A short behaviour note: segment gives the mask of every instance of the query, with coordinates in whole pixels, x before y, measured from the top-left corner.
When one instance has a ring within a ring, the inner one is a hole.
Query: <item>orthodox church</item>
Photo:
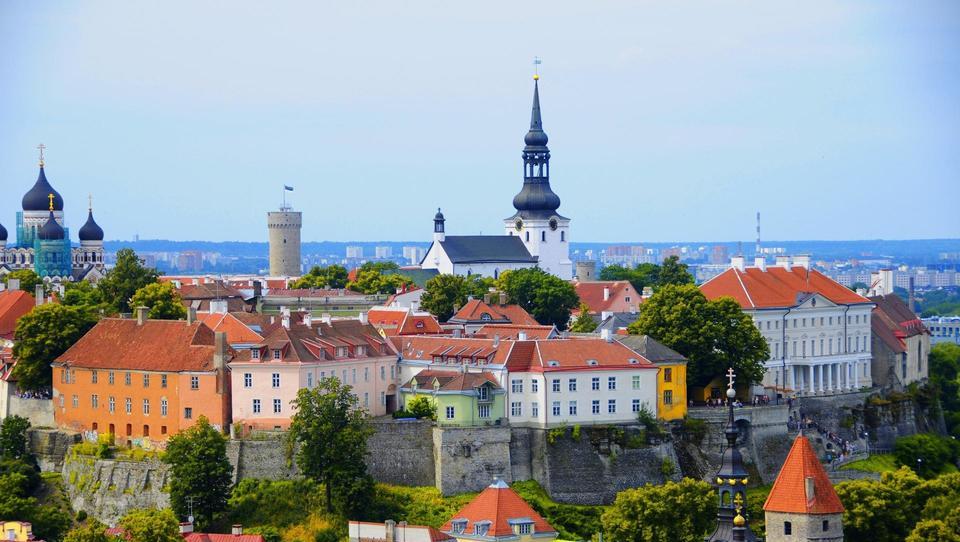
[[[498,278],[500,271],[536,267],[566,280],[572,279],[572,263],[569,257],[569,219],[557,213],[561,200],[551,189],[549,181],[549,167],[550,153],[547,146],[548,138],[542,126],[538,84],[539,77],[534,75],[535,84],[530,127],[524,139],[525,145],[523,150],[524,180],[522,190],[512,199],[516,213],[504,220],[505,236],[448,236],[445,232],[445,218],[439,209],[434,218],[433,242],[421,263],[422,269],[434,269],[443,274],[469,275],[474,274]]]
[[[69,229],[64,226],[64,202],[61,196],[51,185],[45,175],[42,144],[38,178],[34,185],[22,198],[22,210],[16,214],[16,244],[8,247],[8,230],[0,223],[0,276],[16,270],[31,269],[46,281],[59,282],[85,280],[96,283],[104,274],[104,233],[93,217],[91,204],[86,222],[79,230],[79,246],[73,246],[70,240]]]

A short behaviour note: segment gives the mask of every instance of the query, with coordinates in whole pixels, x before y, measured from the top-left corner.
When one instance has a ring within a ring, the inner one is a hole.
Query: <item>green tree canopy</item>
[[[570,326],[570,331],[577,333],[591,333],[597,329],[598,325],[589,314],[589,308],[585,303],[581,302],[578,307],[579,313]]]
[[[660,266],[650,263],[642,263],[632,268],[620,265],[611,265],[602,268],[598,276],[600,280],[628,280],[637,292],[642,292],[643,288],[648,286],[653,287],[658,284],[660,271]]]
[[[394,294],[398,288],[413,285],[415,281],[398,273],[399,266],[393,262],[366,262],[356,270],[356,279],[348,283],[348,287],[352,290],[367,294]]]
[[[507,294],[509,301],[522,307],[542,325],[554,325],[560,330],[565,330],[569,323],[571,311],[579,305],[579,298],[572,284],[536,267],[516,270],[504,271],[496,282],[498,288]]]
[[[171,509],[138,509],[130,512],[122,518],[119,525],[123,530],[130,542],[182,542],[182,538],[179,532],[179,522]]]
[[[9,284],[9,279],[18,279],[20,282],[20,290],[21,290],[34,294],[36,285],[43,283],[42,279],[32,269],[17,269],[2,277],[2,280],[5,285]]]
[[[14,519],[31,523],[36,538],[53,542],[60,541],[72,522],[71,516],[52,505],[41,505],[33,494],[41,484],[38,468],[22,460],[14,459],[2,459],[0,463],[0,519]]]
[[[82,524],[75,527],[69,531],[64,539],[64,542],[113,542],[113,537],[106,535],[106,526],[94,519],[89,519],[86,524]]]
[[[206,417],[201,416],[193,426],[175,435],[169,439],[164,460],[171,465],[170,497],[172,509],[181,517],[186,516],[190,509],[188,498],[193,498],[193,510],[198,524],[201,528],[211,525],[216,515],[226,510],[232,484],[232,467],[226,455],[226,438],[210,424]]]
[[[763,363],[769,356],[768,346],[751,319],[732,298],[721,298],[710,302],[693,284],[677,285],[668,284],[662,287],[642,305],[639,318],[627,328],[631,334],[646,334],[684,355],[688,358],[687,381],[694,386],[703,386],[732,366],[743,382],[760,382],[764,372]]]
[[[148,318],[155,319],[174,320],[186,318],[187,312],[180,295],[170,282],[154,282],[141,288],[132,296],[130,304],[132,310],[142,306],[149,307]]]
[[[647,484],[639,488],[622,490],[601,518],[605,535],[611,539],[620,542],[701,542],[710,527],[715,524],[716,499],[712,487],[705,482],[684,477],[680,482],[669,481],[662,485]]]
[[[689,273],[687,265],[680,262],[679,257],[674,255],[664,259],[660,267],[656,286],[694,284],[694,279],[693,275]]]
[[[342,266],[334,264],[326,267],[314,266],[304,275],[299,279],[291,283],[291,288],[320,289],[332,288],[337,289],[346,287],[348,280],[348,270]]]
[[[27,431],[31,425],[29,421],[25,418],[17,415],[13,415],[4,419],[0,425],[0,458],[5,459],[24,459],[28,454],[28,450]]]
[[[49,303],[35,308],[29,313],[20,318],[16,327],[13,353],[18,361],[13,372],[21,388],[30,390],[42,388],[51,385],[52,379],[51,363],[89,330],[96,322],[96,317],[86,310],[81,308],[53,303]]]
[[[912,469],[923,478],[933,478],[945,470],[948,465],[955,465],[960,454],[960,443],[953,439],[933,434],[917,434],[899,438],[895,441],[894,454],[898,465],[905,466]]]
[[[951,527],[942,520],[937,519],[935,520],[925,520],[918,522],[910,534],[906,539],[906,542],[960,542],[960,534],[957,533],[957,528]]]
[[[153,268],[145,267],[142,261],[132,249],[126,248],[118,251],[115,266],[97,283],[103,299],[115,312],[126,313],[131,312],[130,300],[139,289],[149,284],[156,283],[160,274]]]
[[[455,308],[461,307],[466,303],[469,296],[482,297],[493,284],[492,279],[481,277],[477,275],[465,276],[439,274],[426,281],[424,294],[421,299],[421,308],[431,313],[441,322],[445,322],[455,314]]]
[[[296,460],[301,472],[307,477],[324,485],[326,495],[325,504],[328,512],[336,511],[345,515],[352,516],[364,510],[371,501],[374,484],[366,469],[367,441],[373,430],[352,389],[335,378],[322,378],[316,387],[300,389],[293,403],[295,411],[288,435],[291,446],[299,444]]]
[[[80,307],[98,317],[102,314],[108,314],[113,312],[112,308],[105,303],[100,289],[85,280],[75,282],[69,282],[65,284],[64,293],[61,300],[61,303],[68,306]]]
[[[930,352],[928,369],[930,384],[937,394],[944,416],[948,431],[953,437],[960,438],[960,345],[945,342],[934,345]]]

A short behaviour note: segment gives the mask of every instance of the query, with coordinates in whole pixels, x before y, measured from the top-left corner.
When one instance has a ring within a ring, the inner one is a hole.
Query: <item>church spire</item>
[[[534,75],[534,92],[529,130],[524,138],[523,160],[524,164],[524,185],[512,202],[518,211],[514,217],[544,219],[554,216],[560,205],[560,199],[552,190],[549,183],[549,166],[550,154],[547,144],[549,139],[543,130],[539,92],[539,75]]]
[[[733,541],[756,542],[756,537],[750,529],[746,518],[742,515],[746,507],[746,487],[749,480],[748,472],[744,468],[742,456],[736,444],[740,433],[734,419],[734,402],[737,394],[734,389],[735,375],[731,367],[726,374],[728,381],[727,397],[728,403],[728,416],[727,425],[724,432],[727,442],[722,458],[722,463],[715,479],[718,495],[717,529],[705,540],[709,542],[729,542]]]

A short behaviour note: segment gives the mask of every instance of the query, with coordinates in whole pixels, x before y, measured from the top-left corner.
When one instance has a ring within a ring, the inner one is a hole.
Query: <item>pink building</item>
[[[292,402],[301,388],[313,388],[322,378],[333,377],[352,387],[361,407],[374,416],[387,414],[396,409],[397,356],[392,347],[372,325],[355,320],[319,320],[295,314],[292,318],[283,316],[281,325],[265,332],[263,341],[239,352],[230,365],[233,394],[232,403],[234,421],[242,424],[246,432],[252,429],[286,429],[293,413]]]

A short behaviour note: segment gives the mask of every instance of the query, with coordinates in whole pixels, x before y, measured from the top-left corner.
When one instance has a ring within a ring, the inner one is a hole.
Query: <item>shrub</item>
[[[674,474],[676,467],[671,459],[666,457],[662,459],[661,468],[661,472],[663,476],[669,478]]]
[[[548,444],[553,445],[561,438],[565,436],[567,430],[566,426],[561,426],[549,430],[547,434],[547,440]]]
[[[912,469],[923,478],[931,478],[944,471],[948,465],[955,463],[960,455],[960,444],[952,439],[933,434],[918,434],[910,436],[898,438],[895,444],[894,453],[898,465],[906,466]]]
[[[427,418],[436,421],[437,407],[427,396],[416,396],[406,404],[406,410],[414,417],[420,419]]]
[[[573,426],[571,433],[571,438],[575,441],[580,441],[581,437],[581,428],[579,424],[577,424]]]

